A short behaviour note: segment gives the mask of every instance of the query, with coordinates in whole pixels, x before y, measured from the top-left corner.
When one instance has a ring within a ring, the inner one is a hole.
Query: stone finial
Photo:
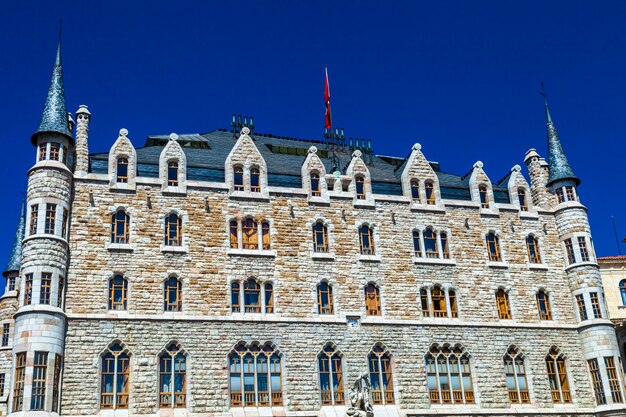
[[[121,130],[120,128],[119,135],[121,137],[127,137],[129,132],[128,131],[126,128],[122,128]]]
[[[249,135],[250,133],[250,129],[247,127],[243,127],[241,130],[241,135]]]
[[[362,152],[358,149],[353,152],[352,157],[361,158],[362,154]]]
[[[527,151],[526,151],[524,160],[525,164],[529,159],[534,158],[534,157],[539,158],[540,156],[534,148],[532,148]]]
[[[175,133],[171,133],[169,136],[169,140],[172,141],[177,141],[179,139],[179,135]]]
[[[475,168],[481,168],[482,170],[483,166],[483,162],[482,161],[478,161],[472,166]]]
[[[79,118],[79,115],[83,115],[90,118],[91,114],[88,109],[88,106],[86,105],[80,105],[78,110],[77,110],[75,114],[76,114],[77,118]]]
[[[311,154],[316,154],[318,150],[317,147],[313,146],[312,146],[308,149],[308,153]]]
[[[412,148],[412,149],[416,151],[420,151],[422,147],[423,146],[419,143],[415,143]]]
[[[516,165],[512,167],[511,171],[514,172],[520,172],[521,170],[521,166],[517,164]]]

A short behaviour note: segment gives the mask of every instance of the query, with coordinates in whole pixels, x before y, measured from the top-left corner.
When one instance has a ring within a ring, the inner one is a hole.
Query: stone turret
[[[544,209],[550,208],[553,202],[553,197],[546,185],[549,175],[548,168],[548,164],[545,159],[539,156],[535,149],[529,149],[526,153],[524,161],[526,165],[529,174],[533,204]]]
[[[22,260],[22,241],[24,237],[25,227],[25,202],[23,202],[21,207],[19,220],[10,255],[9,260],[5,269],[2,274],[6,279],[6,283],[5,294],[11,291],[16,291],[16,287],[19,283],[17,282]]]
[[[80,105],[78,110],[76,112],[77,123],[76,128],[76,161],[75,172],[77,176],[84,176],[88,173],[89,159],[88,136],[91,114],[86,105]]]

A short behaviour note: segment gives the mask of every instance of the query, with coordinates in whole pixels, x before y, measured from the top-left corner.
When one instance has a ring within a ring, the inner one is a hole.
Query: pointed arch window
[[[254,167],[250,169],[250,183],[251,189],[250,187],[251,192],[259,192],[261,191],[260,182],[260,172],[259,168],[255,167]]]
[[[238,236],[238,222],[235,220],[231,220],[229,224],[230,248],[236,249],[239,247]]]
[[[368,225],[364,224],[359,229],[360,251],[361,255],[375,255],[373,228],[369,227]]]
[[[498,236],[494,232],[489,232],[486,237],[487,249],[488,247],[489,260],[493,262],[501,262],[502,258],[500,248],[500,244]]]
[[[619,289],[622,302],[623,305],[626,306],[626,280],[621,280],[619,284]]]
[[[345,398],[343,380],[342,357],[333,345],[328,343],[318,355],[318,357],[321,397],[322,405],[345,405]]]
[[[430,317],[441,318],[445,317],[458,318],[458,311],[456,293],[454,289],[445,289],[439,285],[435,285],[431,288],[421,288],[419,292],[419,298],[420,306],[423,317]]]
[[[232,407],[250,406],[255,407],[269,407],[282,405],[281,356],[277,349],[269,342],[261,346],[257,342],[247,346],[241,341],[229,355],[229,374],[230,402]]]
[[[355,178],[356,194],[356,198],[360,200],[366,198],[365,191],[365,181],[363,176],[356,176]]]
[[[431,180],[425,182],[425,188],[426,200],[427,204],[431,205],[435,205],[436,201],[435,199],[434,184]]]
[[[327,227],[322,221],[318,221],[312,226],[313,240],[313,247],[315,253],[329,253],[328,240],[328,232]]]
[[[425,317],[430,317],[430,305],[429,301],[428,292],[426,288],[422,288],[421,290],[420,288],[420,303],[422,314]]]
[[[101,394],[100,409],[124,409],[128,408],[130,361],[129,354],[125,351],[119,343],[116,343],[108,348],[101,358]]]
[[[432,288],[431,293],[432,302],[433,306],[433,317],[447,317],[448,315],[446,301],[446,293],[442,290],[440,286],[437,285]]]
[[[426,256],[428,258],[438,258],[439,254],[437,240],[437,236],[435,232],[431,228],[427,228],[424,232],[424,244]]]
[[[481,208],[489,208],[489,202],[487,188],[485,185],[480,185],[479,188],[479,194],[481,206]]]
[[[330,315],[334,314],[333,299],[333,295],[332,286],[325,281],[323,281],[317,286],[318,306],[318,314],[323,315]]]
[[[569,385],[565,360],[564,356],[557,349],[553,347],[546,357],[546,364],[552,398],[554,403],[571,403],[572,401]]]
[[[540,320],[552,320],[551,310],[549,298],[548,294],[544,290],[539,290],[536,295],[537,304]]]
[[[244,282],[244,311],[247,313],[261,313],[261,299],[260,294],[261,290],[260,286],[254,278],[250,278]]]
[[[442,257],[445,259],[449,259],[450,257],[447,233],[445,232],[440,232],[440,241],[441,245]]]
[[[265,313],[270,314],[274,313],[273,292],[273,285],[270,283],[266,283],[264,286],[265,308]]]
[[[37,233],[38,218],[39,206],[38,204],[34,204],[30,206],[30,235],[33,235]]]
[[[242,231],[243,245],[243,249],[258,250],[258,225],[256,221],[252,218],[247,217],[242,222]]]
[[[234,191],[244,191],[244,174],[243,167],[239,165],[237,165],[233,167],[233,181]]]
[[[527,252],[529,259],[530,263],[539,264],[541,263],[541,256],[539,251],[539,247],[538,240],[534,235],[528,235],[526,239],[527,248]]]
[[[382,316],[381,310],[380,293],[379,287],[372,283],[368,283],[365,288],[365,296],[366,314],[370,316]]]
[[[175,213],[170,213],[165,219],[165,229],[164,244],[167,246],[182,246],[182,218]]]
[[[164,286],[164,311],[178,312],[182,310],[182,281],[173,275],[172,277],[168,278]]]
[[[130,217],[124,210],[120,209],[113,214],[111,218],[111,243],[116,243],[125,244],[129,243]]]
[[[450,306],[451,316],[453,318],[458,318],[458,309],[456,299],[456,293],[454,289],[449,289],[448,292]]]
[[[415,180],[411,180],[410,187],[411,185],[411,196],[412,200],[419,203],[420,199],[419,183],[418,180],[414,179]]]
[[[127,310],[127,300],[128,282],[122,275],[117,275],[109,280],[109,296],[108,309],[113,310],[120,311]]]
[[[321,196],[320,176],[317,172],[313,172],[310,175],[311,196]]]
[[[503,289],[498,289],[496,292],[496,301],[498,313],[498,319],[512,319],[508,293]]]
[[[270,227],[269,222],[264,221],[261,224],[262,245],[262,249],[265,250],[270,250]]]
[[[160,408],[186,408],[186,356],[177,343],[171,343],[159,357],[159,404]]]
[[[167,178],[168,182],[168,186],[172,186],[174,187],[178,186],[179,182],[178,177],[179,166],[178,161],[173,160],[175,161],[169,161],[168,164]]]
[[[125,157],[118,157],[117,160],[117,169],[116,182],[121,183],[128,183],[128,181],[129,175],[128,177],[129,162],[127,158]]]
[[[530,403],[530,399],[527,380],[527,375],[525,363],[525,358],[522,352],[515,346],[510,346],[503,358],[507,388],[509,395],[510,402],[515,403],[526,404]]]
[[[371,392],[370,392],[372,404],[376,405],[380,404],[385,405],[391,405],[395,403],[393,385],[393,379],[391,365],[391,356],[388,351],[384,349],[379,345],[375,345],[372,349],[368,356],[369,369],[371,385]]]
[[[232,282],[231,287],[231,311],[237,313],[241,312],[240,297],[240,283],[238,282]]]
[[[528,211],[528,203],[527,199],[526,190],[523,188],[519,188],[517,193],[518,195],[518,199],[521,212],[522,211]]]
[[[421,242],[421,235],[419,231],[418,230],[414,230],[412,234],[413,239],[414,253],[415,257],[422,257]]]
[[[432,404],[473,404],[475,401],[473,390],[470,362],[470,356],[460,344],[453,347],[433,345],[425,357],[427,378],[427,384],[430,395],[430,400]]]

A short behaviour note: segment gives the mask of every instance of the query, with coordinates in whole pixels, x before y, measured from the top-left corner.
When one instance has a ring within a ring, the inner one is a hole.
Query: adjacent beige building
[[[598,258],[598,262],[603,283],[605,295],[611,321],[615,324],[616,331],[623,360],[626,360],[626,256],[611,256]]]

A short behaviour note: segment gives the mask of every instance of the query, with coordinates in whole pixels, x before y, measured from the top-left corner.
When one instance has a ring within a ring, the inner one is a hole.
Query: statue
[[[346,412],[349,417],[373,417],[374,415],[373,409],[370,400],[370,382],[368,376],[368,372],[363,372],[355,382],[350,391],[350,395],[351,407]]]

